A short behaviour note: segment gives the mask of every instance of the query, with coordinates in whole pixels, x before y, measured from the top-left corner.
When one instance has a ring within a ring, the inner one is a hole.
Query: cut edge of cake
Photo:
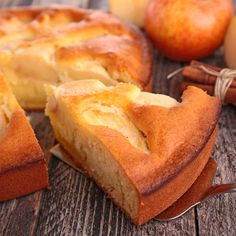
[[[26,195],[44,188],[48,187],[48,173],[47,164],[42,150],[31,126],[24,112],[17,102],[11,90],[5,81],[2,74],[0,74],[0,127],[1,131],[0,140],[0,187],[0,201],[9,200],[18,197]]]

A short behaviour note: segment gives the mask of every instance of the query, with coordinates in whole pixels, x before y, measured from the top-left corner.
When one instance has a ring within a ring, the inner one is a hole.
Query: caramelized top
[[[20,8],[1,10],[0,15],[0,65],[4,65],[9,64],[15,71],[18,77],[43,80],[53,82],[68,81],[69,79],[92,78],[99,79],[106,84],[115,84],[120,81],[129,82],[136,84],[142,89],[149,85],[151,77],[151,57],[148,44],[141,32],[133,26],[123,23],[112,15],[99,11],[86,10],[75,8],[54,6],[43,8]]]
[[[220,109],[220,103],[218,99],[209,96],[200,89],[194,87],[190,87],[184,92],[181,103],[168,96],[143,92],[135,85],[123,83],[109,87],[96,80],[86,80],[67,83],[58,87],[48,87],[48,97],[47,113],[53,113],[55,118],[60,114],[64,116],[69,116],[78,127],[83,127],[95,136],[109,151],[120,164],[130,178],[141,192],[146,194],[179,171],[198,155],[210,138],[216,126]]]
[[[6,171],[12,170],[21,166],[29,165],[34,162],[40,161],[45,162],[43,153],[38,143],[34,133],[26,117],[24,112],[19,105],[16,100],[11,90],[7,84],[4,80],[3,76],[0,73],[0,151],[0,175]]]
[[[142,130],[139,130],[133,120],[130,116],[130,108],[131,104],[144,105],[154,105],[166,107],[172,107],[178,104],[176,100],[170,97],[163,95],[141,92],[139,88],[130,84],[119,84],[115,87],[107,87],[99,81],[93,80],[85,80],[79,82],[77,81],[63,84],[54,91],[55,98],[49,100],[48,108],[52,110],[56,110],[56,104],[55,99],[62,97],[67,100],[69,99],[74,104],[72,109],[76,111],[77,117],[82,123],[86,123],[95,126],[103,126],[118,131],[129,140],[130,144],[146,153],[150,153],[146,142],[146,139],[142,133]]]

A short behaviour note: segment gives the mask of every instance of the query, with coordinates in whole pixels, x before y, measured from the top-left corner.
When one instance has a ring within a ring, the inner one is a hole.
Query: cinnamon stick
[[[210,75],[201,70],[200,68],[194,67],[191,65],[202,65],[208,68],[218,72],[222,70],[223,68],[218,67],[209,65],[207,64],[196,61],[192,61],[190,65],[191,66],[186,66],[182,72],[182,74],[186,80],[190,81],[191,82],[214,86],[216,81],[216,76]],[[231,84],[230,87],[232,87],[236,88],[236,77]]]
[[[188,80],[184,79],[181,84],[181,92],[182,92],[189,86],[193,86],[198,87],[205,91],[210,95],[214,95],[214,87],[213,85],[205,84],[196,83]],[[229,103],[230,103],[236,106],[236,87],[230,87],[228,90],[224,99],[224,102]]]

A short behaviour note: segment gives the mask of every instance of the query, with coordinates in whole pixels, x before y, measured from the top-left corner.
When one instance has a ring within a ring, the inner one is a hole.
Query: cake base
[[[196,200],[196,197],[199,197],[207,190],[211,183],[213,178],[215,165],[213,160],[209,161],[210,155],[216,139],[217,129],[216,129],[211,136],[208,142],[203,149],[200,154],[176,176],[171,180],[163,185],[155,192],[149,196],[142,196],[145,203],[146,209],[142,209],[140,206],[140,215],[138,221],[134,222],[136,224],[142,224],[159,214],[160,214],[160,218],[167,218],[174,211],[179,211],[188,204],[191,204],[192,201]],[[51,153],[75,169],[91,177],[78,163],[73,161],[75,159],[60,145],[58,144],[51,149]],[[179,187],[175,196],[173,190],[177,188],[173,186],[179,185]],[[195,193],[199,186],[201,186],[198,195],[196,196]],[[153,207],[154,211],[150,211],[149,207]],[[204,173],[209,172],[208,175]],[[171,197],[168,196],[172,193]],[[188,181],[184,181],[186,178]],[[159,204],[160,201],[163,204]],[[108,196],[110,194],[107,192]],[[163,212],[163,214],[159,213]]]

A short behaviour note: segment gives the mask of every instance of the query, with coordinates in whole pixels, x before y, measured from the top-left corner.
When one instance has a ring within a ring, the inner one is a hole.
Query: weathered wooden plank
[[[108,10],[108,0],[90,0],[89,7],[87,8],[96,9]]]
[[[13,6],[27,6],[31,4],[32,0],[4,0],[0,1],[0,8],[7,8]]]
[[[39,193],[32,194],[26,197],[24,197],[14,200],[3,203],[0,204],[0,235],[31,235],[36,223],[38,208],[39,210],[39,204],[41,197],[41,192],[37,192]]]
[[[167,223],[161,223],[153,220],[143,226],[139,227],[133,225],[116,206],[114,206],[110,199],[107,199],[102,191],[98,189],[94,183],[86,177],[76,172],[64,164],[54,159],[53,171],[51,176],[52,190],[45,193],[42,203],[36,235],[112,235],[154,235],[164,233],[167,235],[195,235],[194,214],[193,212],[178,220]]]
[[[199,235],[236,235],[236,193],[230,193],[232,194],[227,194],[216,197],[208,201],[197,208],[199,227]],[[236,182],[236,125],[236,111],[235,107],[227,105],[229,106],[223,107],[220,120],[220,127],[219,136],[216,145],[215,149],[214,156],[218,164],[218,169],[217,174],[215,179],[215,183],[220,184],[218,183]]]
[[[37,219],[40,206],[40,203],[43,191],[39,191],[30,195],[9,201],[0,203],[0,235],[20,235],[18,236],[27,235],[33,235],[34,230],[37,223]],[[54,138],[48,119],[41,113],[32,113],[30,116],[32,125],[35,130],[37,136],[40,141],[40,144],[45,154],[46,158],[50,157],[49,151],[48,151],[50,147],[54,144]]]
[[[2,0],[4,1],[0,1],[0,8],[5,8],[13,6],[26,6],[30,5],[39,6],[47,6],[51,4],[58,4],[75,6],[76,7],[87,8],[89,3],[89,0],[68,0],[70,1],[64,0],[56,0],[52,1],[44,0]]]
[[[58,4],[74,6],[76,7],[87,8],[88,4],[89,4],[89,0],[60,0],[49,1],[47,0],[32,0],[32,5],[39,6],[47,6],[51,4]]]

